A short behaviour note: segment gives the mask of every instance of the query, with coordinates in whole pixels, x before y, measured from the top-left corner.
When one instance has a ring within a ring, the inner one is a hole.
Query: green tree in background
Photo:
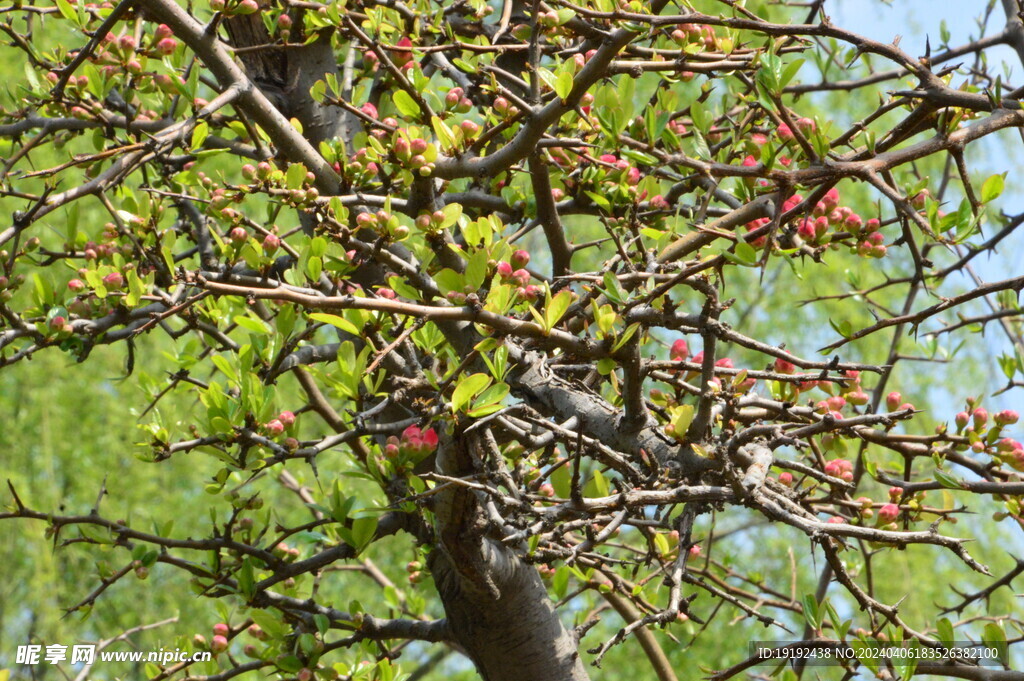
[[[1024,632],[1018,588],[1024,572],[1024,455],[1014,403],[1024,385],[1019,241],[1024,214],[998,209],[1013,163],[1009,154],[977,166],[978,150],[1009,149],[1021,139],[1023,84],[987,56],[1008,45],[1024,64],[1024,25],[1014,0],[988,6],[976,38],[914,55],[831,24],[826,2],[539,0],[341,0],[130,0],[17,2],[0,8],[9,78],[0,114],[0,346],[5,574],[0,590],[0,678],[528,680],[944,677],[986,681],[1024,681],[1014,667]],[[175,659],[52,664],[25,651],[84,643],[108,651],[175,651]],[[829,665],[761,659],[753,640],[782,654],[810,653]]]

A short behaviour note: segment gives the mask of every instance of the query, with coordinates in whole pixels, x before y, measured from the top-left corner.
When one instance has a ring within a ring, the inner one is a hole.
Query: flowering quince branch
[[[728,636],[719,611],[803,638],[817,649],[895,639],[932,647],[954,635],[999,647],[1020,644],[1024,621],[1003,597],[1023,572],[978,536],[1024,529],[1024,447],[1010,397],[1024,387],[1023,278],[994,261],[1013,266],[1024,213],[996,215],[1007,173],[980,177],[983,150],[1024,126],[1020,83],[986,72],[990,49],[1009,44],[1024,61],[1024,25],[1008,0],[1004,25],[965,44],[923,58],[832,24],[820,4],[706,1],[697,12],[660,2],[504,3],[496,24],[489,3],[319,2],[240,0],[60,3],[5,7],[5,30],[23,64],[0,113],[0,135],[11,149],[0,169],[0,199],[13,218],[0,232],[0,369],[22,376],[30,359],[62,353],[86,363],[97,346],[125,347],[127,372],[142,390],[140,458],[155,465],[187,456],[210,501],[210,522],[177,531],[157,517],[150,532],[100,509],[54,513],[25,504],[13,483],[1,521],[39,522],[61,550],[106,552],[94,584],[68,612],[88,612],[120,582],[186,574],[196,594],[226,604],[220,622],[182,644],[215,658],[148,669],[151,678],[231,678],[250,672],[286,679],[422,677],[449,654],[463,655],[488,681],[584,681],[590,665],[623,666],[634,638],[658,681],[692,677],[710,638]],[[965,583],[952,610],[931,609],[920,583],[896,594],[895,557],[942,567]],[[1019,672],[955,661],[918,666],[918,672],[984,681],[1022,680]],[[816,593],[800,597],[795,584],[814,582],[815,561],[769,571],[773,550],[790,543],[825,557]],[[736,676],[758,663],[738,649],[716,680]],[[978,386],[996,370],[1008,379],[999,396]],[[912,361],[952,373],[929,382]],[[845,673],[886,672],[852,659]],[[653,629],[685,642],[686,660]],[[969,344],[991,322],[1002,335]],[[437,644],[438,655],[423,655],[410,641]]]

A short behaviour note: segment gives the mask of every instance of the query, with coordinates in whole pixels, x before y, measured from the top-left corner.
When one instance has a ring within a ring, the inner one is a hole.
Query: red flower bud
[[[685,361],[689,355],[689,350],[687,342],[685,339],[680,338],[673,343],[670,349],[670,359],[674,361]]]

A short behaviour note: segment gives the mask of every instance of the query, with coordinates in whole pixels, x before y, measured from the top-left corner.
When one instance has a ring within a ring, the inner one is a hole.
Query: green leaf
[[[954,489],[961,489],[961,484],[959,480],[953,476],[941,470],[936,469],[934,473],[935,475],[936,481],[944,487]]]
[[[954,631],[951,621],[947,618],[943,617],[938,620],[936,627],[939,640],[948,646],[952,645],[954,641]]]
[[[456,224],[463,213],[463,208],[461,204],[457,203],[449,203],[442,210],[445,216],[440,226],[441,229],[446,229]]]
[[[433,116],[431,120],[432,127],[438,140],[443,148],[447,150],[453,149],[456,145],[456,140],[451,131],[443,121],[438,116]]]
[[[286,187],[289,189],[297,189],[301,188],[306,179],[307,169],[302,163],[294,163],[289,166],[286,176]]]
[[[982,633],[982,639],[985,644],[996,649],[998,654],[998,659],[1005,665],[1008,661],[1008,648],[1006,634],[1000,622],[989,622],[984,627]]]
[[[780,78],[780,84],[782,88],[786,87],[802,66],[805,60],[801,59],[797,59],[785,67]]]
[[[466,266],[464,277],[465,287],[472,290],[477,290],[481,288],[485,281],[488,267],[489,257],[489,253],[485,250],[481,249],[472,254]]]
[[[367,547],[373,539],[376,531],[378,520],[377,516],[363,516],[352,520],[351,536],[354,547],[358,553]]]
[[[77,11],[72,7],[68,0],[56,0],[56,4],[63,17],[76,25],[80,25]]]
[[[271,333],[271,329],[264,321],[243,315],[238,315],[234,317],[234,322],[241,327],[258,334],[263,335],[268,335]]]
[[[803,599],[803,611],[804,617],[807,623],[813,630],[817,631],[820,626],[820,616],[819,605],[814,594],[806,594]]]
[[[573,84],[573,74],[566,70],[560,70],[560,71],[554,85],[554,89],[559,98],[564,100],[568,97],[572,90]]]
[[[1002,194],[1004,187],[1004,174],[991,175],[983,184],[982,186],[980,199],[982,203],[987,203],[997,198]]]
[[[549,300],[544,313],[545,327],[549,331],[560,321],[571,304],[573,299],[572,293],[567,290],[562,290],[555,296]]]
[[[392,100],[400,113],[405,117],[410,118],[417,117],[420,113],[420,108],[416,101],[404,90],[398,89],[392,93]]]
[[[193,152],[199,150],[205,141],[209,133],[209,124],[205,121],[200,121],[196,126],[193,132],[191,142],[191,149]]]
[[[451,404],[453,412],[458,412],[468,405],[470,400],[485,389],[493,381],[489,375],[481,373],[476,373],[461,379],[455,388],[452,395]]]
[[[272,639],[284,637],[288,632],[288,627],[276,616],[271,611],[254,609],[247,613],[259,627]]]
[[[360,336],[360,331],[353,323],[342,317],[335,315],[324,313],[310,313],[309,318],[313,320],[334,326],[346,332],[355,336]]]

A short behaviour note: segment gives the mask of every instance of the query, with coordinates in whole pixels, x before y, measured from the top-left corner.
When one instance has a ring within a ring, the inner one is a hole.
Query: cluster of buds
[[[416,460],[422,459],[435,451],[438,445],[438,435],[432,427],[422,431],[417,425],[411,425],[402,432],[400,437],[392,436],[388,438],[384,450],[385,457],[392,460],[400,458],[410,458]]]
[[[440,230],[445,221],[446,217],[445,213],[440,210],[430,212],[423,212],[418,215],[414,223],[417,228],[428,234],[435,234]]]
[[[209,644],[209,650],[215,654],[219,654],[225,652],[229,646],[229,641],[228,637],[231,633],[229,625],[225,623],[221,622],[214,625],[212,638]],[[196,634],[194,641],[197,646],[205,646],[205,638],[200,634]]]
[[[290,411],[282,411],[276,418],[269,421],[262,426],[264,430],[270,437],[277,437],[293,426],[296,420],[294,413]]]
[[[530,261],[530,256],[528,252],[524,250],[516,250],[510,257],[508,261],[500,261],[495,264],[495,272],[500,278],[502,283],[511,284],[520,288],[524,288],[528,286],[531,279],[531,275],[525,268],[526,264]]]
[[[366,147],[362,147],[349,157],[348,161],[345,165],[335,164],[335,169],[349,185],[354,185],[364,184],[372,181],[379,174],[379,165],[372,160]]]
[[[300,550],[296,547],[290,547],[286,542],[279,542],[274,548],[272,552],[274,556],[288,562],[292,562],[300,556]]]
[[[827,462],[824,468],[824,473],[832,477],[836,477],[848,482],[853,481],[853,465],[849,460],[843,459],[835,459]]]
[[[108,260],[113,257],[116,253],[127,254],[113,239],[100,243],[90,240],[83,245],[82,255],[86,260],[94,262],[104,260]],[[129,247],[128,253],[131,252]]]
[[[410,231],[407,226],[400,224],[398,216],[390,213],[383,209],[374,212],[366,211],[356,215],[355,222],[359,229],[370,229],[377,233],[379,237],[395,240],[401,240],[409,236]]]
[[[422,561],[418,560],[408,561],[406,566],[406,570],[410,584],[415,585],[421,583],[426,577],[423,571],[424,567]]]
[[[255,13],[260,10],[260,6],[257,0],[210,0],[210,9],[216,12],[222,12],[225,16],[246,15]]]
[[[537,25],[541,33],[551,38],[559,35],[565,33],[563,26],[565,22],[558,12],[554,10],[540,11],[537,16]],[[512,36],[519,40],[524,41],[530,40],[532,32],[531,25],[523,23],[513,27],[511,31]]]
[[[424,177],[430,176],[434,169],[434,161],[437,157],[437,150],[435,145],[420,137],[409,138],[400,131],[395,133],[392,148],[394,155],[402,166]]]
[[[499,119],[502,120],[512,118],[519,113],[519,108],[512,104],[504,97],[498,95],[492,103],[492,109]]]
[[[642,174],[638,167],[631,166],[629,162],[612,154],[602,154],[599,159],[603,165],[605,172],[602,179],[616,183],[623,182],[627,185],[632,187],[638,184],[642,178]],[[608,165],[614,166],[611,169],[607,168]]]
[[[151,43],[151,50],[156,54],[162,56],[170,56],[177,50],[178,42],[173,36],[172,30],[165,24],[159,24],[154,32]]]
[[[1024,470],[1024,446],[1015,440],[1008,438],[999,439],[1003,429],[1018,422],[1020,414],[1013,410],[1003,410],[991,415],[982,407],[976,405],[977,401],[970,397],[967,401],[967,409],[957,414],[954,419],[957,434],[961,434],[968,439],[970,449],[976,453],[988,453],[1003,461],[1016,470]],[[965,450],[969,445],[959,445],[958,450]]]
[[[46,329],[49,333],[59,337],[67,337],[73,332],[73,328],[65,316],[59,314],[55,314],[47,320]]]
[[[275,24],[282,41],[287,42],[290,38],[293,21],[291,17],[287,12],[284,12],[278,16]]]
[[[887,409],[890,411],[916,410],[913,404],[905,401],[900,393],[896,391],[892,391],[886,395],[885,401]]]
[[[684,49],[690,46],[710,50],[714,50],[718,45],[718,39],[713,28],[708,25],[701,25],[688,23],[677,25],[670,33],[671,39],[679,46]]]
[[[265,189],[285,186],[287,181],[287,174],[268,161],[263,161],[254,166],[250,164],[243,165],[241,170],[243,178],[258,188]],[[319,190],[312,185],[317,178],[311,171],[307,171],[303,179],[303,186],[284,190],[283,200],[293,206],[299,207],[312,202],[319,198]],[[228,196],[221,187],[213,190],[210,205],[216,211],[223,211],[231,202],[240,202],[244,197],[240,193],[233,196]],[[203,186],[208,186],[206,182],[202,180]]]
[[[1024,472],[1024,444],[1016,440],[1009,438],[1003,438],[996,443],[995,447],[996,457],[1017,471]]]
[[[457,113],[467,113],[472,109],[473,105],[471,100],[465,96],[463,88],[457,86],[450,89],[446,95],[444,101],[446,111]]]

